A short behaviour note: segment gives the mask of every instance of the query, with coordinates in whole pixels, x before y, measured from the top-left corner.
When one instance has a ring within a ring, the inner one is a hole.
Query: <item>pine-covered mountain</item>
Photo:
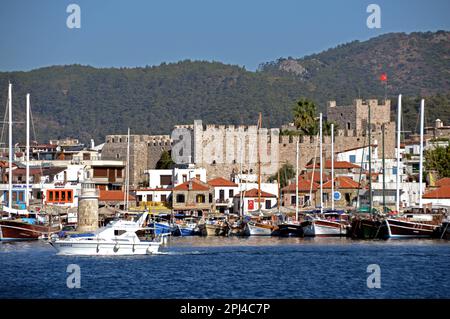
[[[104,140],[105,135],[115,133],[125,133],[127,127],[131,127],[132,133],[167,134],[175,124],[192,123],[194,119],[201,119],[206,123],[239,124],[256,124],[258,111],[263,113],[264,126],[277,127],[291,120],[291,110],[298,97],[312,98],[323,111],[327,100],[337,100],[338,104],[349,103],[355,98],[383,98],[386,92],[390,98],[401,92],[405,97],[404,114],[406,121],[406,129],[412,130],[416,129],[417,100],[418,96],[433,97],[427,100],[427,121],[430,125],[437,116],[446,123],[450,123],[450,32],[440,31],[421,33],[390,33],[362,42],[354,41],[323,52],[298,59],[288,58],[262,64],[255,73],[241,67],[217,62],[189,61],[138,68],[99,68],[77,65],[47,67],[26,72],[0,72],[0,100],[6,105],[8,80],[13,84],[14,120],[24,122],[25,93],[31,93],[33,115],[37,139],[41,141],[69,136],[78,137],[85,142],[92,138],[99,142]],[[379,79],[380,73],[386,73],[388,78],[387,92]],[[23,124],[17,124],[18,140],[23,138]]]

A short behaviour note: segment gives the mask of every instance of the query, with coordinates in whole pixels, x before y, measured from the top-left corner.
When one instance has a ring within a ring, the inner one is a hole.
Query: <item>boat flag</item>
[[[387,74],[386,73],[382,73],[380,76],[380,81],[385,82],[387,81]]]

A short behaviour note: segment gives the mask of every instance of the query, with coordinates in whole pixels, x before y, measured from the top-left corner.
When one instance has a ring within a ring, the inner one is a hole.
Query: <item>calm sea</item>
[[[260,238],[185,237],[171,239],[158,255],[133,257],[76,257],[58,256],[53,248],[44,241],[13,243],[0,243],[0,298],[246,298],[450,298],[450,242],[437,240],[356,241],[349,239],[326,239]],[[66,272],[69,264],[78,264],[81,271],[81,288],[67,288],[66,280],[70,273]],[[368,275],[367,267],[372,264],[380,265],[380,288],[367,288]]]

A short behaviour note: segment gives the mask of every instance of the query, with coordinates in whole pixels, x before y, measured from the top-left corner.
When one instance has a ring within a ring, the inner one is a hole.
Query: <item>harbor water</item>
[[[358,241],[345,238],[291,238],[251,237],[247,238],[229,237],[193,237],[175,238],[169,240],[158,255],[123,257],[85,257],[59,256],[51,245],[44,241],[5,243],[0,243],[0,298],[212,298],[450,298],[450,243],[443,240],[410,240]],[[80,269],[80,288],[68,288],[67,279],[71,274],[66,268],[72,264],[78,265]],[[367,279],[372,273],[368,271],[368,265],[379,265],[379,278],[380,288],[368,288]]]

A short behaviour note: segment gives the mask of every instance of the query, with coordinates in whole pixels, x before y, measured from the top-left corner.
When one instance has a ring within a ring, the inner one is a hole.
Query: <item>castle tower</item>
[[[95,186],[95,184],[91,181],[87,180],[82,183],[82,187],[78,205],[78,222],[77,231],[83,232],[87,232],[94,231],[98,228],[98,210],[99,190]]]

